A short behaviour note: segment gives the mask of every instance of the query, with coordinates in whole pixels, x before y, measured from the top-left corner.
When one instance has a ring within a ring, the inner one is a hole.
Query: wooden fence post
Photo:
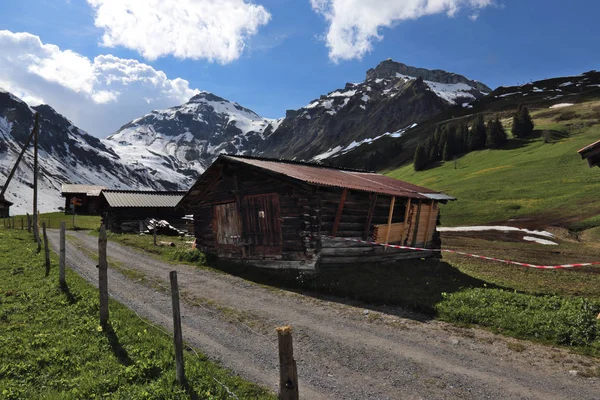
[[[99,263],[98,267],[99,271],[99,287],[100,309],[100,325],[107,325],[109,317],[108,298],[108,275],[107,271],[108,267],[107,262],[107,240],[106,227],[102,225],[99,232],[98,246],[99,256]]]
[[[13,216],[12,219],[12,228],[15,229],[16,229],[15,220],[15,216]]]
[[[280,371],[279,400],[299,400],[298,380],[296,363],[293,357],[293,351],[292,330],[291,326],[285,326],[276,328],[278,335],[279,353]]]
[[[25,218],[21,217],[21,230],[22,230],[26,229],[24,227],[24,219]]]
[[[60,248],[59,279],[59,284],[62,288],[66,286],[65,274],[66,252],[66,223],[61,221],[60,226]]]
[[[176,366],[176,378],[179,384],[184,385],[186,384],[184,367],[183,348],[182,334],[180,310],[179,297],[179,293],[177,277],[177,272],[172,270],[169,274],[171,286],[173,315],[174,335],[175,356]]]
[[[50,270],[50,254],[48,240],[46,230],[46,223],[43,223],[42,227],[43,231],[44,247],[45,253],[45,257],[46,277],[49,276]]]
[[[28,212],[27,215],[27,229],[30,234],[31,232],[31,218]]]
[[[156,224],[155,222],[153,234],[154,244],[156,247],[157,243],[157,233]]]

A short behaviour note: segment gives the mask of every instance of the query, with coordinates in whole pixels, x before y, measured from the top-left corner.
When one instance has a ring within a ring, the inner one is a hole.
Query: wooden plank
[[[333,226],[331,235],[335,237],[337,234],[337,232],[341,218],[347,194],[348,194],[348,189],[344,188],[340,199]]]
[[[371,201],[367,218],[367,220],[365,224],[363,236],[363,240],[367,240],[371,224],[372,224],[373,216],[375,211],[375,207],[377,202],[378,195],[376,194],[372,194],[371,197]]]
[[[425,227],[424,236],[423,247],[427,247],[427,243],[429,242],[429,237],[428,237],[430,226],[430,222],[431,216],[433,209],[433,200],[432,202],[428,208],[427,217],[425,220]]]
[[[385,244],[388,244],[389,242],[389,236],[393,215],[394,208],[395,204],[395,196],[392,196],[389,213],[387,226],[388,224],[388,230],[386,234]]]
[[[361,265],[384,263],[390,263],[401,260],[416,259],[431,257],[434,253],[429,251],[423,252],[410,251],[403,253],[391,253],[387,252],[384,254],[376,255],[369,257],[365,257],[364,255],[335,257],[327,257],[323,256],[319,261],[320,265],[342,265],[346,264]]]
[[[415,221],[414,226],[415,228],[413,232],[413,239],[411,245],[413,247],[415,247],[417,243],[417,237],[419,229],[420,216],[421,210],[421,199],[418,200],[417,212],[415,217]]]
[[[186,383],[184,367],[183,346],[180,309],[178,284],[176,271],[171,271],[169,274],[171,287],[173,315],[174,333],[175,360],[176,364],[176,376],[177,382],[181,385],[185,385]]]

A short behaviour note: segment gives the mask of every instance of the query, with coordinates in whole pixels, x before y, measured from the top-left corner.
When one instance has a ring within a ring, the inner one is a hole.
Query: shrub
[[[192,263],[198,265],[206,265],[206,258],[205,254],[197,249],[182,249],[178,250],[173,254],[172,259],[176,261],[180,261]]]

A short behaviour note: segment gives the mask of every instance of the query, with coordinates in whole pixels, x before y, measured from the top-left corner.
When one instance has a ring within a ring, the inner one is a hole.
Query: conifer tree
[[[474,121],[473,125],[469,134],[468,146],[468,150],[472,151],[481,149],[485,147],[486,139],[486,128],[484,120],[482,114],[477,114]]]
[[[463,154],[468,152],[468,141],[469,129],[465,122],[461,122],[457,128],[455,136],[456,143],[455,146],[455,154]]]
[[[443,154],[443,160],[445,161],[449,161],[451,160],[453,156],[452,151],[452,147],[451,142],[449,142],[447,141],[444,147]]]
[[[494,120],[490,120],[487,126],[486,147],[491,148],[499,148],[506,144],[507,140],[507,136],[503,126],[497,116]]]
[[[428,164],[428,157],[426,153],[426,146],[422,144],[419,144],[416,149],[415,151],[414,160],[414,170],[417,171],[421,171],[425,169],[425,168]]]
[[[513,125],[511,131],[515,137],[521,138],[529,136],[533,132],[534,124],[529,113],[528,108],[520,104],[517,111],[513,117]]]

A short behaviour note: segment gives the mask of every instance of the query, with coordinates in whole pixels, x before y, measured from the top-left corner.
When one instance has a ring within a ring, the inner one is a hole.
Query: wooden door
[[[232,202],[213,206],[213,226],[217,248],[229,248],[239,246],[242,241],[241,222],[240,216],[235,202]]]
[[[279,195],[275,194],[262,195],[245,197],[243,201],[243,212],[244,230],[248,245],[249,255],[260,256],[274,256],[282,254],[282,238],[280,212]]]

